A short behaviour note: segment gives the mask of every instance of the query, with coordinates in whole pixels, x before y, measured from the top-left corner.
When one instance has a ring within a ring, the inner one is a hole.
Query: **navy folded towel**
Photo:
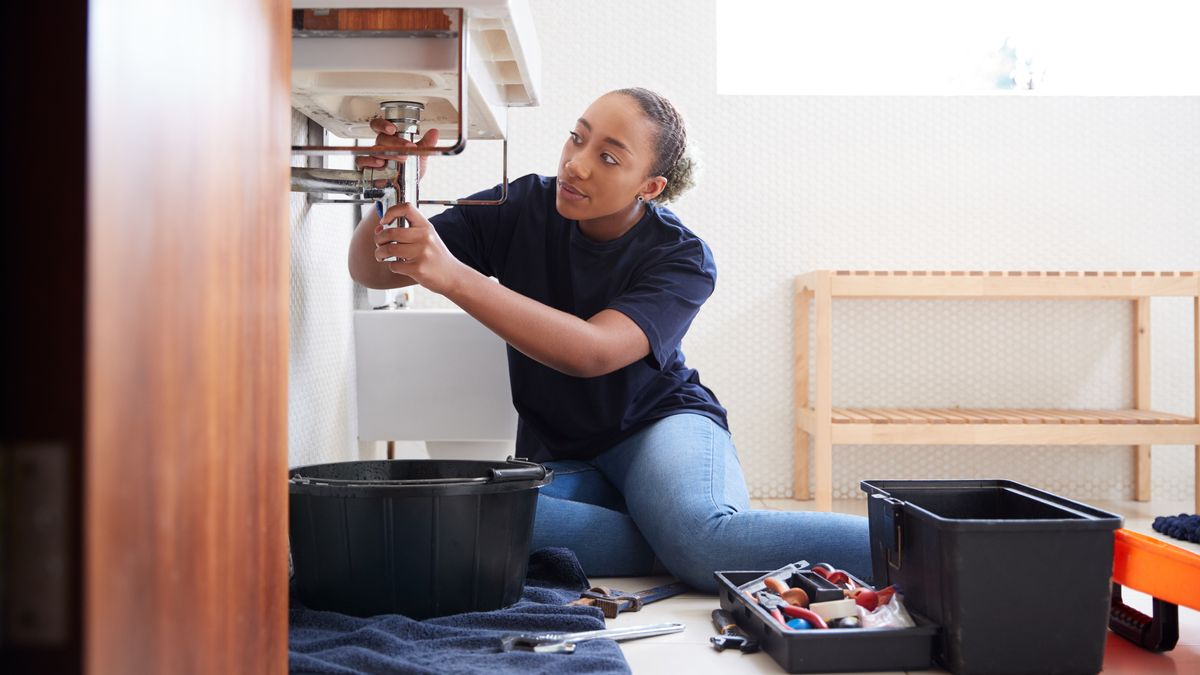
[[[588,582],[573,552],[564,548],[547,548],[534,552],[530,559],[525,589],[520,601],[502,610],[468,613],[418,621],[399,615],[382,615],[364,618],[304,608],[293,595],[289,617],[289,670],[293,673],[451,674],[544,673],[630,673],[629,667],[619,647],[609,639],[580,642],[573,654],[534,653],[526,651],[498,652],[500,635],[517,632],[584,631],[605,629],[604,617],[598,608],[566,605],[588,587]]]
[[[1177,516],[1164,516],[1156,517],[1152,524],[1153,529],[1174,538],[1193,543],[1200,543],[1200,514],[1188,514],[1182,513]]]

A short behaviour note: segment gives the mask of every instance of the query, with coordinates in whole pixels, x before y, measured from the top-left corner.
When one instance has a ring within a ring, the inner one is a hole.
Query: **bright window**
[[[716,0],[717,93],[729,95],[799,94],[810,95],[947,95],[1012,93],[1067,95],[1200,95],[1200,2],[1193,0],[1084,1],[1078,0],[890,0]]]

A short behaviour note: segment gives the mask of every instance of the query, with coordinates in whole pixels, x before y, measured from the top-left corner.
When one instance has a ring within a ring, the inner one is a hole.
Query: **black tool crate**
[[[874,584],[879,587],[895,584],[902,588],[907,609],[924,615],[943,628],[936,659],[955,674],[1006,674],[1095,673],[1101,670],[1106,640],[1113,555],[1113,531],[1122,525],[1120,516],[1007,480],[941,480],[911,481],[871,480],[860,483],[868,496]]]
[[[762,650],[766,652],[789,673],[816,673],[913,670],[928,669],[931,665],[934,641],[938,628],[927,619],[914,612],[909,611],[918,626],[907,628],[863,628],[792,630],[781,625],[756,603],[740,592],[738,588],[769,573],[761,571],[725,571],[715,573],[719,588],[719,599],[722,608],[731,614],[742,629],[759,640]]]

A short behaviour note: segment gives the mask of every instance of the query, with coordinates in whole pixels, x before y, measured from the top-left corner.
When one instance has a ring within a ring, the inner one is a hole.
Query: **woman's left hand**
[[[429,290],[446,296],[457,286],[458,282],[469,269],[451,254],[429,221],[409,202],[390,207],[382,217],[374,235],[376,260],[381,262],[390,257],[395,257],[397,261],[385,263],[391,272],[407,276]],[[385,228],[381,225],[396,221],[401,216],[408,221],[409,227]]]

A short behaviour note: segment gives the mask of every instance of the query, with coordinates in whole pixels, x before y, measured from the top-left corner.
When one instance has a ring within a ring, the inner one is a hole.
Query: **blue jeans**
[[[588,576],[646,576],[667,572],[701,591],[716,592],[715,570],[769,571],[798,560],[830,563],[866,580],[871,573],[867,519],[858,516],[820,512],[752,510],[736,450],[727,431],[704,415],[678,414],[657,421],[590,461],[549,461],[556,478],[539,495],[533,535],[533,549],[552,546],[572,548]]]

